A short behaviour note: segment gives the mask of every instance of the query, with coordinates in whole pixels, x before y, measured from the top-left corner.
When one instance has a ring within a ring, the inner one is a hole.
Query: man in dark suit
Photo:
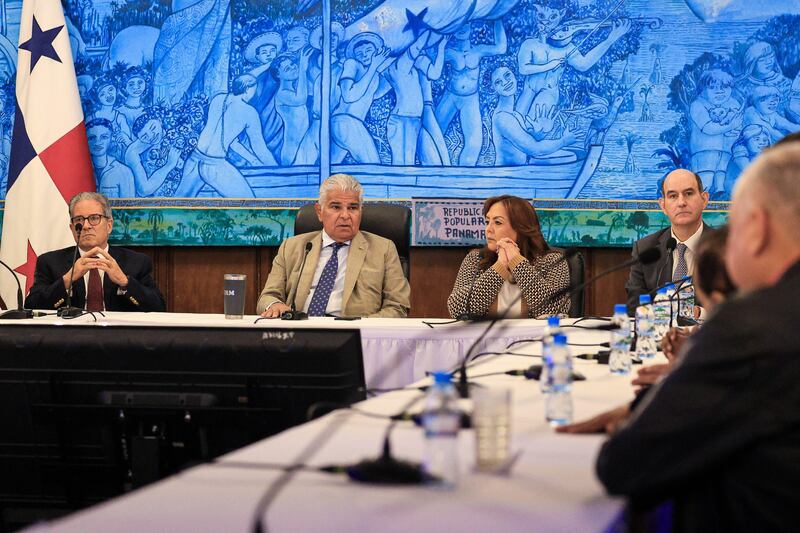
[[[69,286],[72,281],[73,289],[71,301],[73,306],[91,311],[165,311],[164,299],[152,277],[152,263],[146,255],[122,248],[108,246],[108,238],[113,226],[112,213],[106,197],[100,193],[82,192],[73,197],[69,203],[70,227],[79,249],[79,257],[71,270],[74,246],[46,253],[38,257],[33,287],[26,299],[26,307],[33,309],[57,309],[65,305]],[[77,227],[83,228],[78,233]]]
[[[800,369],[800,313],[800,186],[800,143],[768,149],[745,170],[735,187],[729,223],[730,229],[725,258],[726,268],[741,294],[717,306],[706,324],[694,335],[688,349],[673,371],[650,391],[601,449],[597,462],[597,475],[611,494],[627,496],[636,509],[671,499],[674,531],[791,531],[800,523],[797,488],[800,483]]]
[[[703,190],[702,181],[698,175],[686,169],[676,169],[669,173],[663,181],[659,205],[670,221],[670,226],[653,234],[647,236],[634,243],[632,257],[637,259],[641,251],[655,247],[661,251],[661,260],[647,265],[636,263],[632,266],[626,286],[628,311],[632,315],[639,304],[639,296],[643,294],[654,294],[656,289],[672,280],[677,280],[693,273],[694,259],[694,251],[705,227],[702,214],[708,202],[708,193]],[[667,249],[671,239],[675,239],[675,245],[671,253]]]

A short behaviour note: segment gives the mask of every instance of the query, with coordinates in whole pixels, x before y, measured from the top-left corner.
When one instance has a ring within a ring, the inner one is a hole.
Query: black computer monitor
[[[158,479],[193,463],[210,459],[305,421],[309,407],[319,402],[348,404],[365,399],[365,384],[359,330],[170,327],[14,325],[0,327],[0,507],[7,528],[81,508]]]

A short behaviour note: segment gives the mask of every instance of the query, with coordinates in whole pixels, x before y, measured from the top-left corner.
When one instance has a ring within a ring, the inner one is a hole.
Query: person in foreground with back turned
[[[292,305],[312,316],[406,317],[410,305],[410,289],[403,272],[395,245],[392,241],[360,230],[364,189],[356,179],[346,174],[336,174],[325,180],[320,187],[320,196],[315,208],[324,230],[294,236],[283,242],[273,263],[271,271],[257,303],[257,310],[263,317],[278,318],[285,312],[294,310]]]
[[[545,315],[566,314],[571,303],[568,293],[551,302],[552,295],[569,286],[569,267],[562,254],[550,249],[542,234],[537,214],[530,202],[518,197],[505,195],[487,199],[484,204],[483,213],[486,220],[486,245],[483,249],[471,251],[462,262],[452,291],[447,301],[448,311],[453,318],[464,317],[472,318],[505,313],[507,318],[534,317]]]
[[[152,277],[152,263],[149,256],[123,248],[109,246],[108,238],[113,226],[112,212],[105,195],[93,192],[82,192],[74,196],[69,203],[70,227],[79,249],[79,254],[73,269],[72,262],[75,248],[71,247],[42,254],[37,261],[34,283],[26,300],[26,307],[33,309],[58,309],[66,303],[67,293],[71,279],[73,284],[72,305],[90,311],[146,311],[161,312],[165,311],[164,299]],[[77,232],[78,225],[82,226],[81,232]]]
[[[725,263],[739,294],[720,305],[693,338],[677,366],[638,404],[629,420],[620,427],[602,447],[596,465],[598,477],[610,494],[627,496],[636,511],[671,499],[674,531],[791,531],[800,520],[797,491],[800,480],[800,363],[800,315],[800,186],[800,145],[791,143],[765,151],[744,172],[734,188]]]
[[[655,247],[661,251],[661,260],[649,264],[635,263],[632,267],[626,284],[628,311],[632,316],[639,304],[639,296],[643,294],[654,296],[656,289],[672,280],[676,281],[693,273],[695,250],[703,231],[708,228],[701,219],[708,202],[708,193],[703,190],[702,180],[697,174],[685,169],[677,169],[667,174],[662,184],[659,206],[670,221],[670,226],[650,235],[646,236],[634,243],[632,255],[636,259],[642,251]]]

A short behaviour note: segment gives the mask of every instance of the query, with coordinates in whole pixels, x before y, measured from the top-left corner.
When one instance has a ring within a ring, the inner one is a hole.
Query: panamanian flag
[[[32,286],[37,257],[46,252],[75,244],[69,229],[68,201],[78,192],[95,190],[95,185],[65,17],[59,0],[24,0],[21,13],[16,83],[16,108],[13,128],[2,236],[0,240],[0,258],[16,271],[26,295]],[[7,272],[0,276],[0,296],[11,309],[16,306],[16,283]]]

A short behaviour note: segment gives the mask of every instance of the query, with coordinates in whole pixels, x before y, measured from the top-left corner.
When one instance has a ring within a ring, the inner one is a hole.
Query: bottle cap
[[[558,327],[560,324],[560,320],[558,316],[549,316],[547,320],[547,325],[550,327]]]
[[[450,373],[445,371],[440,371],[436,372],[433,372],[434,384],[449,384],[451,381],[451,377],[452,377]]]
[[[640,295],[639,300],[640,305],[646,305],[651,303],[651,298],[649,294],[644,294]]]
[[[614,307],[614,314],[627,313],[627,308],[626,304],[616,304]]]
[[[566,335],[562,334],[558,334],[554,336],[554,344],[556,345],[560,345],[565,346],[567,341]]]
[[[691,282],[693,276],[687,275],[682,278],[681,277],[681,281],[687,282]]]
[[[667,292],[667,287],[665,286],[666,287],[662,287],[657,290],[657,294],[666,294]]]
[[[668,291],[671,290],[675,290],[675,284],[673,283],[668,283],[665,287]]]

